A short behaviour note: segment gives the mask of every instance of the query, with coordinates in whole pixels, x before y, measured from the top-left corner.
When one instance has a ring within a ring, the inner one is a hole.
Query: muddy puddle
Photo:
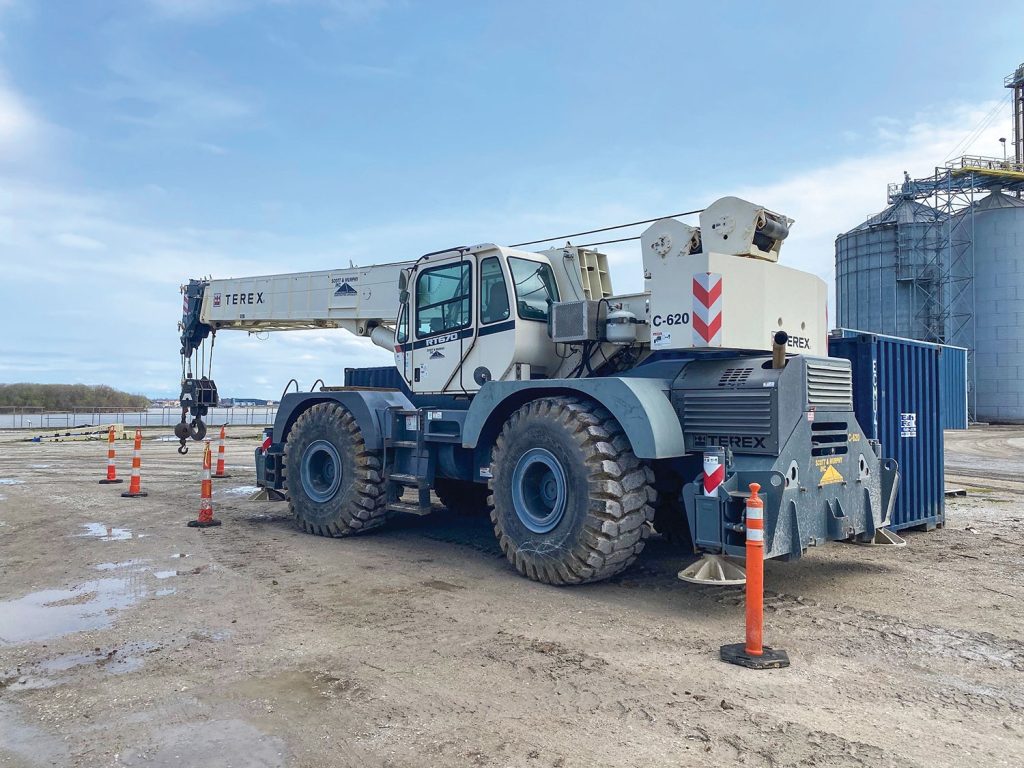
[[[69,589],[49,589],[35,592],[18,599],[0,602],[0,644],[15,644],[49,639],[79,631],[100,629],[109,626],[117,613],[131,606],[147,595],[148,589],[141,575],[118,578],[105,578],[84,582]]]
[[[100,539],[102,541],[112,541],[125,540],[133,538],[133,534],[131,529],[115,527],[96,522],[83,524],[84,532],[76,535],[79,537],[92,537]]]
[[[203,572],[201,567],[190,571],[168,570],[153,570],[144,559],[130,559],[125,561],[100,563],[92,566],[102,574],[99,578],[88,580],[65,589],[56,588],[37,591],[19,598],[0,602],[0,645],[13,645],[47,640],[77,632],[102,629],[111,625],[119,613],[148,597],[161,597],[173,594],[177,591],[167,580],[180,575]]]
[[[156,643],[144,641],[127,643],[119,647],[105,648],[95,648],[89,652],[59,654],[53,657],[20,665],[14,668],[0,671],[0,687],[12,692],[43,689],[65,684],[72,681],[72,672],[78,672],[85,668],[94,668],[106,674],[121,675],[136,671],[144,665],[146,655],[160,650],[161,646]]]
[[[25,481],[19,479],[9,478],[0,478],[0,485],[19,485],[24,484]]]

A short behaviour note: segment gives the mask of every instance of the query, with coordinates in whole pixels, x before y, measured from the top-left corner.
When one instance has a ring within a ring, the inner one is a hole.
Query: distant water
[[[0,429],[30,429],[40,431],[67,429],[91,425],[97,426],[117,423],[132,427],[172,427],[180,421],[181,409],[160,407],[144,410],[102,411],[78,410],[66,412],[40,413],[25,409],[0,409]],[[276,415],[276,408],[270,407],[213,408],[204,419],[208,425],[271,425]]]

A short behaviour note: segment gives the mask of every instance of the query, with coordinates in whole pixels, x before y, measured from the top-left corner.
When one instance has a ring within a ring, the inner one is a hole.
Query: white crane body
[[[743,546],[742,510],[736,504],[749,481],[766,487],[766,520],[794,509],[799,525],[768,526],[767,557],[798,557],[807,546],[831,539],[872,536],[888,517],[898,478],[895,465],[882,460],[877,446],[862,440],[853,414],[849,362],[827,358],[826,287],[816,276],[775,263],[792,220],[737,198],[723,198],[701,212],[700,229],[671,218],[653,222],[640,238],[646,290],[637,294],[615,295],[604,254],[570,245],[537,253],[491,244],[459,247],[389,264],[243,278],[194,281],[184,286],[182,440],[202,429],[202,416],[216,400],[216,388],[206,370],[192,373],[191,360],[208,336],[220,330],[271,331],[338,328],[369,339],[395,354],[393,372],[346,372],[346,386],[284,396],[267,452],[256,455],[261,485],[290,497],[297,519],[308,531],[341,535],[375,527],[391,512],[429,513],[431,489],[453,504],[455,497],[493,506],[496,531],[517,570],[541,581],[572,583],[606,577],[635,554],[654,510],[653,496],[672,509],[656,527],[677,526],[692,549],[706,553],[740,554]],[[625,498],[639,510],[624,528],[616,528],[610,550],[588,538],[593,566],[538,553],[557,536],[584,537],[596,477],[614,466],[643,475],[644,499]],[[720,456],[727,480],[714,496],[699,491],[699,467],[708,451]],[[589,454],[587,424],[600,425],[616,446],[611,459]],[[345,475],[351,455],[371,463],[376,484]],[[815,414],[827,414],[828,436],[814,426]],[[580,490],[574,471],[591,478],[589,492]],[[836,486],[822,467],[832,467],[845,482]],[[416,502],[404,501],[401,490],[416,488]],[[564,431],[585,430],[568,442]],[[617,560],[619,544],[630,551]]]

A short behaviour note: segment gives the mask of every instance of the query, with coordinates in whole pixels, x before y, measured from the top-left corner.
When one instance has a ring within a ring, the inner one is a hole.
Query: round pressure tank
[[[609,313],[605,324],[605,337],[608,342],[615,344],[625,345],[634,343],[637,338],[637,326],[639,321],[635,315],[627,310],[619,309]]]
[[[980,421],[1008,423],[1024,423],[1024,200],[996,191],[974,204],[973,209],[958,214],[964,227],[973,230],[973,258],[974,264],[973,295],[974,398],[975,418]]]
[[[921,297],[910,280],[933,255],[940,235],[940,228],[935,224],[943,219],[934,208],[910,199],[902,199],[855,228],[837,237],[835,243],[837,316],[835,326],[876,333],[922,339],[928,338],[927,329],[922,322],[920,307]]]

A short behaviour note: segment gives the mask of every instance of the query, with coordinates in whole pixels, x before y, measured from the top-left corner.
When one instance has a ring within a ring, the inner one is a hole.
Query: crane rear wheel
[[[509,417],[496,441],[492,457],[489,501],[495,534],[507,559],[522,575],[540,582],[562,585],[592,582],[612,577],[630,565],[643,548],[651,528],[656,498],[653,470],[636,457],[620,425],[606,409],[590,401],[574,397],[550,397],[527,403]]]

